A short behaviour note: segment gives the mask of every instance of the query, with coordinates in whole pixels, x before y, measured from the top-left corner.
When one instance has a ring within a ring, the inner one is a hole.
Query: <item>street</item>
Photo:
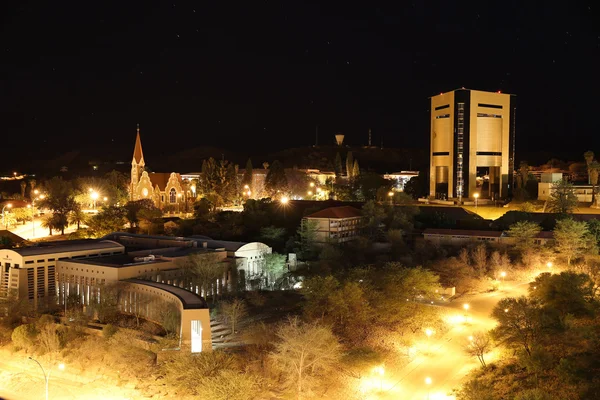
[[[527,294],[527,283],[514,283],[508,282],[497,292],[466,296],[442,306],[448,310],[454,325],[445,335],[438,337],[433,333],[428,344],[424,334],[424,351],[406,366],[398,371],[386,371],[386,375],[381,384],[383,390],[379,399],[426,400],[449,400],[455,398],[450,392],[460,386],[465,376],[474,368],[479,368],[480,364],[476,357],[468,356],[463,350],[468,341],[468,337],[477,331],[489,330],[494,327],[495,322],[490,316],[493,309],[500,299],[507,297],[518,297]],[[486,362],[493,360],[495,350],[485,356]],[[469,308],[466,312],[463,307],[465,303],[469,304]],[[465,318],[469,321],[464,322]]]
[[[41,217],[37,217],[33,223],[29,221],[23,225],[21,224],[9,229],[9,231],[23,238],[28,240],[39,239],[44,238],[49,236],[49,229],[41,227],[42,221]],[[73,233],[76,229],[76,226],[70,226],[65,230],[65,234]],[[53,236],[59,235],[60,231],[53,230]]]

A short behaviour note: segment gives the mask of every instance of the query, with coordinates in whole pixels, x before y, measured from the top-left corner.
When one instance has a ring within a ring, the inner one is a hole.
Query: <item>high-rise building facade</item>
[[[458,89],[453,91],[430,97],[430,196],[439,199],[453,199],[464,200],[475,197],[493,199],[510,198],[512,194],[515,146],[515,125],[516,99],[514,95],[465,89]]]

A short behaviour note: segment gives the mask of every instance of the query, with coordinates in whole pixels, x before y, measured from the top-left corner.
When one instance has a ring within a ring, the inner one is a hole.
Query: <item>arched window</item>
[[[176,203],[177,199],[176,190],[173,188],[172,187],[169,193],[169,199],[170,203]]]

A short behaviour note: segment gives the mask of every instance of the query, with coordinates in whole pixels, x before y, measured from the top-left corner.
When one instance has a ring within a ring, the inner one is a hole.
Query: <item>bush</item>
[[[15,347],[25,349],[27,352],[33,349],[38,332],[34,324],[26,324],[16,327],[12,333],[11,338],[13,343]]]
[[[110,339],[113,335],[117,333],[118,329],[118,328],[111,324],[108,324],[104,326],[102,330],[102,334],[105,339]]]

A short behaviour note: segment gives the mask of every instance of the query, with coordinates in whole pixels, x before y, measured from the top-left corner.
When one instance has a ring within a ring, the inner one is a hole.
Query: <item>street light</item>
[[[12,208],[12,203],[9,203],[4,206],[3,205],[2,212],[2,220],[5,226],[5,229],[7,229],[7,225],[5,211],[6,208]]]
[[[310,182],[309,186],[312,187],[316,186],[315,185],[314,182]]]
[[[430,387],[432,383],[432,379],[430,377],[426,377],[425,379],[425,383],[427,386],[427,400],[431,399],[430,398]]]
[[[48,400],[48,394],[49,382],[51,371],[50,369],[46,375],[46,372],[40,363],[35,359],[31,357],[27,357],[31,360],[37,363],[38,365],[42,370],[44,375],[45,383],[45,399]],[[62,363],[58,365],[59,370],[61,370],[61,371],[65,369],[65,365]]]
[[[554,264],[550,261],[548,262],[546,263],[548,264],[546,264],[549,269],[551,269],[553,265]]]
[[[285,196],[280,199],[280,202],[283,208],[284,218],[285,220],[286,216],[286,210],[289,200],[290,199],[286,196]]]
[[[98,199],[99,195],[97,192],[90,188],[89,190],[90,194],[90,198],[92,199],[93,203],[93,209],[96,209],[96,200]]]
[[[463,304],[463,307],[465,311],[465,322],[468,322],[468,310],[470,309],[470,305],[468,303],[464,303],[466,304]]]
[[[428,339],[428,353],[430,353],[431,342],[430,337],[432,336],[433,332],[433,330],[428,328],[425,331],[425,333]]]
[[[479,194],[480,193],[474,193],[474,196],[473,194],[475,201],[475,210],[477,211],[478,202]]]
[[[506,272],[504,271],[503,270],[500,274],[500,276],[502,277],[503,283],[504,281],[506,276]]]
[[[385,371],[383,366],[380,366],[375,368],[375,373],[379,375],[380,387],[380,391],[382,391],[382,386],[383,378]]]

